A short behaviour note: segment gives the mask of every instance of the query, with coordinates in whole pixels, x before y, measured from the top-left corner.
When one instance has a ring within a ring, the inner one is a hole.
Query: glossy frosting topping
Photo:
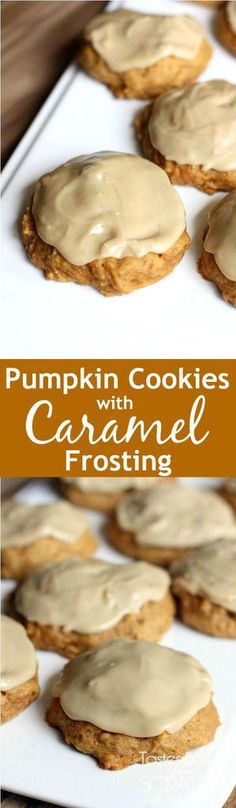
[[[118,478],[110,477],[87,477],[63,477],[62,479],[64,483],[71,485],[86,493],[100,492],[103,494],[118,494],[121,492],[131,489],[140,489],[149,488],[161,483],[156,478],[138,477],[116,477]]]
[[[68,261],[75,265],[82,265],[97,259],[111,257],[119,259],[129,256],[141,257],[150,252],[159,253],[166,252],[179,238],[185,229],[185,212],[181,200],[164,171],[147,160],[135,155],[109,152],[102,152],[97,154],[81,156],[59,167],[53,172],[42,177],[37,184],[33,202],[33,213],[38,233],[46,243],[53,245]]]
[[[34,647],[32,643],[27,636],[25,629],[16,621],[4,615],[1,618],[1,691],[8,691],[30,680],[35,675],[37,668],[37,660]]]
[[[210,211],[208,223],[208,228],[204,243],[204,247],[206,251],[212,253],[218,266],[225,277],[232,281],[236,282],[236,189],[228,194],[215,206]]]
[[[101,646],[90,652],[86,652],[67,664],[64,668],[60,682],[56,686],[55,695],[59,695],[61,705],[65,713],[72,719],[87,721],[107,731],[125,734],[136,737],[150,737],[164,732],[175,733],[182,727],[201,709],[209,703],[211,696],[211,680],[208,673],[197,660],[190,656],[151,642],[117,639]]]
[[[120,501],[116,509],[117,521],[120,528],[132,532],[135,536],[135,540],[138,544],[159,547],[181,548],[201,545],[219,538],[236,538],[236,523],[232,509],[223,499],[213,492],[201,490],[189,487],[163,486],[163,488],[130,494]]]
[[[171,56],[188,60],[194,59],[202,43],[204,36],[202,27],[197,20],[189,16],[175,15],[171,16],[161,15],[148,15],[125,9],[119,8],[113,12],[97,15],[87,26],[84,33],[85,39],[89,40],[97,52],[114,72],[118,72],[149,67],[163,58]]]
[[[236,542],[223,539],[189,553],[182,559],[178,560],[171,565],[171,572],[175,582],[179,583],[189,592],[194,595],[198,595],[209,600],[213,603],[223,607],[231,612],[236,613]]]
[[[224,80],[212,80],[188,86],[179,90],[174,90],[160,96],[154,104],[149,123],[149,133],[152,144],[158,150],[168,159],[175,161],[180,164],[200,165],[205,171],[212,169],[223,171],[230,171],[236,169],[236,86]]]
[[[16,595],[16,608],[25,618],[43,625],[50,625],[62,627],[64,631],[74,630],[84,634],[99,633],[116,625],[128,613],[138,613],[143,604],[149,601],[160,601],[165,595],[168,589],[170,580],[168,573],[159,568],[144,562],[123,564],[113,564],[98,560],[79,560],[75,558],[42,568],[32,573],[18,589]]]
[[[15,546],[18,547],[30,544],[36,540],[48,537],[65,542],[72,542],[78,540],[89,527],[85,514],[76,507],[62,500],[54,503],[33,505],[11,499],[3,503],[2,512],[2,547],[7,548]]]
[[[234,34],[236,34],[236,4],[235,0],[231,1],[233,2],[227,2],[226,5],[226,12],[228,23],[230,27]]]

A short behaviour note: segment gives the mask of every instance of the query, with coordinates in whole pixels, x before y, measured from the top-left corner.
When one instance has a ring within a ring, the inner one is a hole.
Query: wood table
[[[2,5],[2,163],[6,161],[33,119],[58,78],[74,56],[78,47],[78,36],[85,23],[106,5],[105,0],[90,0],[86,3],[79,0],[28,0],[5,0]]]
[[[53,808],[47,803],[41,802],[22,797],[18,797],[14,795],[3,792],[2,799],[2,808]],[[223,807],[224,808],[236,808],[236,787]],[[207,808],[207,806],[199,805],[199,808]],[[55,808],[59,808],[59,806],[55,806]],[[82,808],[82,806],[78,806],[78,808]]]

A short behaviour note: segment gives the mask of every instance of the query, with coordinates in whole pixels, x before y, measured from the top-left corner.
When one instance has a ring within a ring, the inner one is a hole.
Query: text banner
[[[82,360],[78,362],[74,360],[1,361],[1,424],[2,428],[1,447],[1,476],[58,476],[67,474],[77,476],[117,475],[202,476],[232,476],[236,474],[235,439],[236,369],[234,360],[159,360]]]

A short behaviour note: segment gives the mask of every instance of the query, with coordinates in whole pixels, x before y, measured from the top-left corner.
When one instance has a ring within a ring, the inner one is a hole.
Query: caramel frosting
[[[1,659],[1,691],[6,692],[30,680],[35,675],[37,668],[37,660],[34,647],[32,643],[27,636],[25,629],[16,621],[4,615],[1,617],[1,646],[2,650]]]
[[[235,0],[234,1],[226,3],[226,11],[227,19],[229,26],[234,34],[236,34],[236,4]]]
[[[152,145],[168,159],[176,162],[181,165],[186,164],[201,166],[206,171],[213,169],[220,171],[231,171],[236,169],[236,86],[225,80],[212,80],[202,83],[197,83],[179,90],[174,90],[161,95],[154,104],[149,122],[149,133]]]
[[[197,20],[189,16],[175,15],[169,16],[163,15],[148,15],[125,9],[119,8],[113,12],[97,15],[87,26],[84,33],[84,38],[90,41],[96,51],[114,72],[119,72],[147,68],[162,59],[170,56],[188,60],[194,59],[200,49],[204,36],[202,27]]]
[[[211,696],[211,679],[208,673],[195,658],[151,642],[117,639],[81,655],[66,665],[54,691],[59,698],[64,711],[71,719],[87,721],[104,730],[140,738],[156,736],[165,731],[171,734],[177,732],[201,709],[209,703]]]
[[[109,257],[120,259],[128,256],[141,257],[150,252],[161,254],[171,248],[185,230],[185,211],[180,198],[163,170],[141,157],[135,155],[110,152],[101,152],[96,154],[78,157],[59,167],[39,180],[36,187],[32,208],[38,235],[47,243],[52,245],[69,261],[75,265],[82,265],[97,259]]]
[[[236,189],[228,194],[210,211],[208,223],[208,228],[204,243],[204,247],[206,251],[212,253],[218,266],[225,277],[232,281],[236,282]]]
[[[88,521],[84,513],[75,506],[61,500],[51,504],[41,504],[33,505],[11,499],[3,503],[2,510],[2,548],[19,547],[30,544],[36,540],[49,537],[69,543],[78,540],[89,528]]]
[[[138,477],[116,477],[118,478],[110,477],[105,477],[101,478],[95,477],[63,477],[62,479],[64,483],[71,485],[86,493],[100,492],[103,494],[118,494],[131,489],[141,489],[150,488],[152,485],[155,486],[159,483],[156,478]]]
[[[117,521],[119,526],[122,530],[131,531],[135,536],[135,540],[138,544],[157,547],[180,548],[199,546],[223,537],[232,539],[236,538],[236,523],[232,509],[223,499],[213,492],[201,490],[189,487],[165,486],[152,490],[130,494],[121,500],[116,509]]]
[[[113,564],[98,560],[86,560],[70,559],[54,565],[48,565],[32,573],[17,590],[15,603],[17,610],[26,618],[41,625],[50,625],[63,628],[64,631],[77,631],[83,634],[98,633],[113,627],[128,613],[138,613],[143,604],[149,601],[161,601],[168,589],[170,580],[168,573],[159,568],[144,562],[124,564]]]
[[[175,582],[182,585],[191,594],[206,598],[213,603],[223,607],[231,612],[236,613],[236,543],[230,539],[229,541],[223,539],[189,553],[182,559],[178,560],[171,565],[171,572]]]

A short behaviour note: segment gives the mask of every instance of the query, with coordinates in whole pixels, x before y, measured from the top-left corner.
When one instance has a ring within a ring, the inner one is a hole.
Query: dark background
[[[32,121],[48,94],[63,71],[75,55],[78,48],[78,36],[86,21],[105,6],[104,0],[90,0],[86,2],[79,0],[13,0],[4,0],[2,4],[2,163],[4,164]]]

